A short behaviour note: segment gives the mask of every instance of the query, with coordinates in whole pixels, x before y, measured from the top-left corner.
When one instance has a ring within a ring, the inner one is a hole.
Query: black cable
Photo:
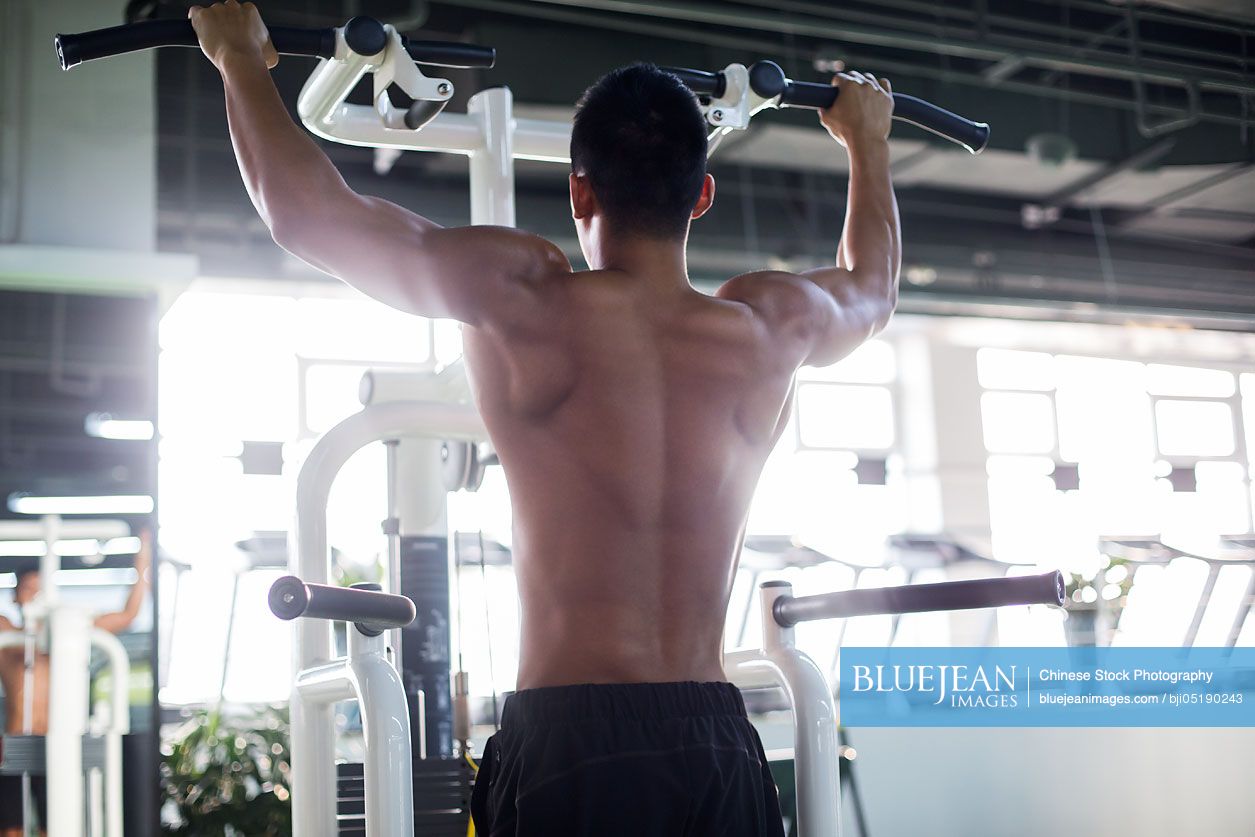
[[[489,677],[491,688],[494,733],[499,731],[498,718],[498,697],[495,685],[492,649],[490,613],[488,603],[488,591],[486,579],[484,538],[482,528],[478,531],[479,557],[481,573],[482,595],[484,604],[486,639],[488,649]]]
[[[457,632],[458,636],[457,657],[458,668],[459,672],[464,672],[463,657],[463,647],[464,641],[462,612],[463,604],[461,581],[462,554],[460,543],[460,537],[463,533],[455,531],[454,536],[455,570],[455,594],[457,598]]]

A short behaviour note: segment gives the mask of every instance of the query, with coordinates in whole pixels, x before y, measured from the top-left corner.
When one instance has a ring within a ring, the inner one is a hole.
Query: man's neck
[[[611,270],[625,272],[643,281],[667,288],[690,287],[687,271],[686,252],[686,237],[667,239],[639,237],[601,237],[590,261],[590,267],[595,270]]]

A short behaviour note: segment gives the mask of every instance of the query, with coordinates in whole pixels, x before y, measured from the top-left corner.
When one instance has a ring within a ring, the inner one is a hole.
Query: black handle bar
[[[353,622],[365,635],[376,636],[390,628],[404,627],[414,621],[416,610],[413,601],[404,596],[380,592],[377,584],[359,584],[349,588],[304,582],[295,576],[283,576],[273,583],[268,595],[268,603],[272,612],[280,619],[289,620],[301,617]]]
[[[172,46],[197,47],[200,43],[189,20],[154,20],[134,23],[75,34],[57,34],[54,41],[62,69],[67,70],[83,62],[152,48]],[[495,62],[495,49],[457,42],[421,41],[402,38],[407,51],[417,63],[456,68],[491,68]],[[334,55],[336,43],[335,28],[314,29],[275,26],[267,27],[273,44],[280,54],[329,58]],[[345,36],[351,48],[363,55],[373,55],[385,47],[386,41],[382,24],[372,18],[356,17],[345,24]]]
[[[666,67],[661,69],[676,76],[696,95],[705,97],[718,98],[722,97],[726,91],[726,79],[723,72],[712,72],[681,68]]]
[[[923,100],[904,94],[894,93],[894,118],[928,130],[963,146],[975,154],[983,150],[989,139],[990,130],[988,124],[971,121]],[[780,106],[825,109],[834,103],[840,90],[830,85],[788,80],[780,66],[771,61],[760,61],[749,67],[749,85],[756,94],[766,99],[779,98]],[[723,73],[675,68],[667,68],[697,95],[718,98],[726,93],[726,80]]]
[[[1061,573],[1057,571],[1038,575],[1008,578],[996,578],[865,589],[802,597],[783,597],[776,600],[772,614],[781,626],[790,627],[800,622],[866,615],[958,610],[1032,604],[1062,605],[1065,597],[1064,579]]]

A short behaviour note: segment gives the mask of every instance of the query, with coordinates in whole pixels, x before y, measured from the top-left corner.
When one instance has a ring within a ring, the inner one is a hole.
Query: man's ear
[[[695,220],[699,218],[707,212],[713,204],[715,193],[715,181],[712,175],[707,173],[704,178],[702,189],[697,202],[691,214],[691,219]]]
[[[570,173],[569,179],[572,214],[573,219],[578,220],[590,217],[595,214],[598,208],[597,201],[592,189],[591,184],[587,176],[574,173]]]

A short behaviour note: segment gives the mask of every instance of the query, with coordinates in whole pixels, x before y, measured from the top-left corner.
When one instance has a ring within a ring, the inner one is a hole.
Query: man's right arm
[[[856,73],[839,75],[840,94],[833,106],[820,113],[821,121],[835,139],[847,148],[850,159],[847,209],[835,265],[794,274],[772,273],[739,277],[726,285],[719,295],[743,300],[772,323],[781,339],[791,342],[796,351],[788,353],[802,365],[825,366],[843,358],[886,325],[896,307],[901,250],[898,210],[890,176],[888,136],[893,106],[889,83]]]

